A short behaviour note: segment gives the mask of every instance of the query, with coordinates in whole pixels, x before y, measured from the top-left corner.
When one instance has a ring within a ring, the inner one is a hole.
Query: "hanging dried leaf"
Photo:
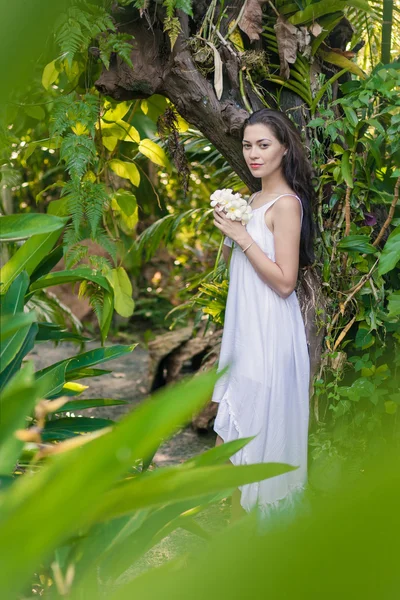
[[[289,64],[294,64],[297,57],[298,33],[298,29],[280,15],[274,27],[276,33],[280,63],[280,76],[285,79],[289,79],[290,75],[290,71]]]
[[[214,53],[214,86],[215,90],[218,100],[221,98],[223,90],[223,64],[219,53],[217,49],[211,42],[206,42],[212,49]]]
[[[239,26],[242,31],[245,32],[251,41],[258,40],[260,39],[260,35],[263,29],[262,22],[262,5],[266,3],[269,0],[247,0],[242,16],[239,22]]]
[[[313,24],[309,26],[309,30],[311,34],[315,37],[317,37],[322,33],[323,29],[317,22],[314,22]]]
[[[302,53],[307,53],[307,50],[311,48],[310,47],[311,36],[307,28],[302,26],[303,27],[298,28],[297,31],[297,36],[298,50]]]

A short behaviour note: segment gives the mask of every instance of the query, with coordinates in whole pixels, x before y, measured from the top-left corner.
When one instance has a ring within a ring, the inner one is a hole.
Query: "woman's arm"
[[[257,244],[253,243],[246,253],[248,259],[262,280],[283,298],[287,298],[293,291],[297,281],[299,262],[299,252],[301,221],[301,208],[297,199],[290,196],[284,196],[274,204],[273,219],[275,250],[275,262],[270,259]],[[239,222],[226,219],[223,213],[215,212],[215,225],[226,235],[237,242],[243,250],[254,241],[243,225]]]

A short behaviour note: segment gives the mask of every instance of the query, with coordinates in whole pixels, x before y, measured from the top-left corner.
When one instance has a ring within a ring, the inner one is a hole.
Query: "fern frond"
[[[76,178],[80,179],[94,160],[96,156],[96,147],[94,141],[89,137],[85,135],[77,135],[73,133],[69,133],[62,141],[60,151],[60,157],[66,164],[66,168],[72,179]]]
[[[74,94],[69,94],[58,99],[55,104],[52,114],[52,120],[50,130],[51,136],[63,136],[68,129],[73,127],[78,123],[85,127],[90,133],[94,137],[96,123],[98,118],[99,108],[98,98],[94,95],[89,93],[78,100]]]
[[[81,195],[81,190],[79,182],[74,180],[68,182],[64,187],[61,193],[61,196],[66,196],[68,203],[68,211],[72,218],[72,222],[74,230],[76,235],[78,235],[80,226],[84,215],[84,206],[83,199]]]
[[[88,255],[88,246],[81,244],[76,244],[67,250],[65,257],[66,266],[68,269],[71,268],[80,262],[84,258]]]
[[[167,215],[154,223],[141,234],[136,241],[136,249],[139,254],[143,256],[145,260],[149,260],[157,250],[161,242],[167,243],[171,241],[173,235],[178,227],[181,220],[195,214],[202,214],[205,209],[191,209],[178,215]]]
[[[100,37],[99,42],[100,58],[107,70],[108,68],[109,70],[111,54],[115,53],[129,66],[133,69],[133,64],[131,58],[132,44],[133,36],[122,33],[112,33],[105,36]]]
[[[174,16],[175,10],[181,10],[190,16],[193,16],[192,7],[192,0],[164,0],[163,5],[166,9],[167,18],[171,18]]]
[[[94,269],[99,272],[103,275],[106,275],[112,267],[112,265],[108,259],[104,257],[96,256],[89,256],[89,261],[93,269]]]
[[[88,2],[80,1],[75,5],[70,7],[60,20],[61,22],[56,32],[56,42],[60,47],[63,58],[65,56],[70,66],[77,54],[86,52],[92,39],[107,31],[115,31],[115,25],[109,13],[102,7],[96,6]]]
[[[117,249],[115,244],[110,238],[107,234],[104,229],[99,229],[96,234],[95,240],[105,249],[112,259],[115,264],[116,264]]]
[[[100,183],[94,183],[87,181],[82,184],[85,209],[85,213],[91,229],[91,236],[95,239],[98,226],[102,216],[104,207],[108,199],[108,197],[105,186]]]
[[[164,22],[164,30],[168,35],[170,40],[171,48],[172,50],[178,37],[182,30],[179,19],[176,17],[167,17]]]

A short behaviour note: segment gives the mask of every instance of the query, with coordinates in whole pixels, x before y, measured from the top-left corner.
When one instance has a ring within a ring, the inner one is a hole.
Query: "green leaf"
[[[114,291],[114,306],[117,313],[124,317],[130,317],[133,313],[135,304],[132,298],[132,286],[128,276],[123,267],[119,267],[111,270],[107,275],[107,278],[111,285]]]
[[[80,416],[79,418],[75,417],[67,417],[57,418],[46,422],[45,428],[45,432],[47,432],[47,439],[49,439],[49,432],[56,432],[61,430],[70,432],[76,434],[85,433],[113,425],[114,421],[107,419],[88,417],[84,417]]]
[[[65,364],[66,366],[66,374],[67,378],[73,380],[74,378],[75,372],[80,372],[85,368],[93,366],[119,357],[131,352],[136,348],[137,344],[131,345],[116,345],[108,347],[97,348],[77,355],[69,359],[63,360],[37,372],[38,377],[46,373],[58,365]]]
[[[44,323],[38,323],[38,333],[36,337],[36,341],[67,341],[65,340],[73,341],[78,343],[82,343],[91,339],[74,332],[70,332],[59,325],[52,323],[42,322]]]
[[[109,162],[109,166],[118,176],[122,178],[129,179],[134,186],[139,186],[140,180],[140,175],[135,163],[125,162],[118,159],[114,159]]]
[[[105,112],[103,116],[103,120],[111,122],[116,122],[121,120],[127,113],[131,107],[131,103],[127,102],[123,102],[117,103],[114,108],[110,102],[107,102],[104,104]]]
[[[157,506],[172,502],[176,503],[191,498],[202,496],[221,491],[232,491],[239,486],[271,478],[298,468],[287,464],[277,463],[263,463],[259,464],[237,466],[233,469],[230,465],[199,467],[195,469],[187,469],[180,467],[171,467],[142,475],[122,484],[113,490],[107,493],[99,503],[97,510],[97,518],[102,519],[106,516],[110,518],[118,517],[138,509],[150,506]]]
[[[111,488],[136,460],[140,460],[200,411],[208,401],[216,382],[216,375],[211,372],[175,386],[170,386],[161,393],[142,403],[109,432],[81,447],[56,455],[40,469],[28,477],[23,477],[0,498],[1,508],[0,539],[12,539],[18,550],[18,561],[13,552],[4,553],[0,575],[0,588],[6,598],[15,597],[24,590],[31,580],[32,572],[60,545],[81,529],[90,526],[94,518],[94,508],[104,493]],[[30,544],[25,543],[27,530],[30,532]]]
[[[24,298],[29,285],[29,278],[26,272],[21,272],[14,280],[6,293],[2,296],[0,296],[0,302],[1,314],[4,318],[7,315],[14,315],[23,311],[24,305]]]
[[[343,109],[347,118],[349,122],[353,127],[357,127],[358,123],[359,123],[357,115],[353,108],[352,108],[348,106],[343,106]]]
[[[168,167],[168,160],[164,151],[158,144],[149,139],[145,138],[140,141],[139,146],[139,150],[142,154],[148,158],[154,163],[158,165]]]
[[[29,329],[29,326],[36,320],[36,316],[33,311],[29,313],[18,313],[11,317],[9,316],[0,317],[0,341],[3,342],[8,338],[18,332],[20,329],[25,328]],[[1,350],[0,355],[1,357]]]
[[[14,281],[6,293],[1,299],[1,323],[2,327],[0,351],[0,372],[3,372],[17,356],[22,347],[31,327],[32,322],[35,320],[35,316],[31,314],[23,314],[24,298],[29,281],[26,273],[21,273]]]
[[[41,394],[41,389],[34,381],[33,362],[28,362],[11,380],[0,395],[0,474],[12,473],[24,444],[14,436],[15,430],[25,428],[27,418],[31,413],[35,405]]]
[[[372,346],[375,342],[375,338],[371,333],[367,325],[362,323],[359,327],[356,335],[355,342],[355,347],[357,348],[366,349]],[[361,383],[356,383],[361,380],[356,380],[352,387],[357,386],[361,386]]]
[[[346,183],[348,187],[353,188],[353,184],[352,171],[350,161],[350,153],[347,149],[343,154],[341,160],[341,171],[343,178]]]
[[[316,127],[321,127],[325,125],[325,121],[323,118],[319,117],[311,120],[307,123],[307,127],[315,128]]]
[[[45,214],[26,213],[28,214],[7,215],[0,217],[0,242],[9,241],[17,241],[22,240],[37,234],[43,234],[61,230],[69,219]]]
[[[344,56],[334,51],[324,51],[319,48],[317,55],[321,57],[323,61],[328,62],[335,65],[348,70],[352,73],[364,79],[366,76],[363,70],[355,63],[350,60]]]
[[[105,340],[106,340],[111,323],[114,310],[114,293],[106,291],[104,293],[102,311],[100,322],[99,321],[102,343],[104,344]]]
[[[362,252],[360,253],[374,254],[378,252],[378,249],[371,244],[369,240],[369,236],[365,235],[360,235],[356,234],[347,236],[341,239],[337,246],[339,250],[343,251]]]
[[[97,284],[109,292],[111,291],[110,285],[105,277],[101,275],[94,274],[91,268],[81,267],[73,270],[57,271],[59,272],[50,273],[36,280],[30,287],[30,291],[35,291],[53,286],[66,283],[72,283],[84,280],[91,281]]]
[[[7,357],[8,359],[8,354],[5,355],[6,357],[1,365],[2,367],[0,377],[0,388],[1,390],[21,367],[22,362],[26,355],[31,351],[34,346],[34,342],[38,329],[37,323],[33,323],[30,327],[27,333],[23,337],[21,332],[25,332],[24,328],[18,331],[21,335],[22,341],[19,345],[17,352],[10,363],[4,368]],[[8,352],[11,353],[10,347],[8,347]],[[17,340],[20,342],[21,338]]]
[[[322,16],[337,12],[343,13],[347,6],[352,6],[368,13],[374,12],[366,0],[320,0],[319,2],[309,3],[304,10],[298,11],[288,19],[292,24],[297,25],[313,22]]]
[[[139,133],[136,128],[129,124],[121,120],[120,121],[109,123],[102,122],[102,136],[106,138],[114,138],[118,140],[129,142],[140,143],[140,137]]]
[[[5,293],[13,280],[23,271],[26,271],[29,276],[32,273],[44,258],[50,253],[60,236],[60,231],[55,231],[49,234],[34,235],[24,243],[4,266],[0,269],[0,282],[4,285],[0,285],[0,294]]]
[[[400,259],[400,226],[398,226],[389,236],[386,242],[381,255],[378,267],[378,274],[382,275],[387,273],[395,268]]]
[[[107,407],[112,406],[128,405],[128,401],[124,400],[112,399],[113,398],[107,399],[102,398],[98,399],[73,400],[64,404],[61,408],[57,410],[57,413],[70,412],[85,410],[91,408]]]
[[[60,72],[56,64],[55,60],[45,66],[42,76],[42,85],[47,91],[53,83],[57,80]]]
[[[400,291],[397,291],[390,294],[389,293],[388,300],[388,314],[389,318],[395,317],[399,315],[400,315]]]
[[[69,361],[68,360],[52,365],[46,369],[36,373],[36,379],[43,391],[43,396],[46,398],[54,397],[61,392],[66,381],[66,371]]]
[[[118,205],[127,217],[131,217],[135,212],[137,208],[137,203],[136,196],[130,192],[121,188],[115,192],[114,197]]]

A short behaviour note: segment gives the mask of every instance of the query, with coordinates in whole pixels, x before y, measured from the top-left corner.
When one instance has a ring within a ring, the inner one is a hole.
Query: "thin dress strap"
[[[297,195],[285,193],[280,195],[271,201],[260,206],[252,210],[258,210],[256,209],[266,207],[268,208],[283,196],[290,196],[295,197],[299,200],[301,208],[301,223],[303,219],[303,208],[301,200]],[[252,201],[256,195],[260,193],[261,192],[256,192],[251,198],[249,202],[250,205]]]

